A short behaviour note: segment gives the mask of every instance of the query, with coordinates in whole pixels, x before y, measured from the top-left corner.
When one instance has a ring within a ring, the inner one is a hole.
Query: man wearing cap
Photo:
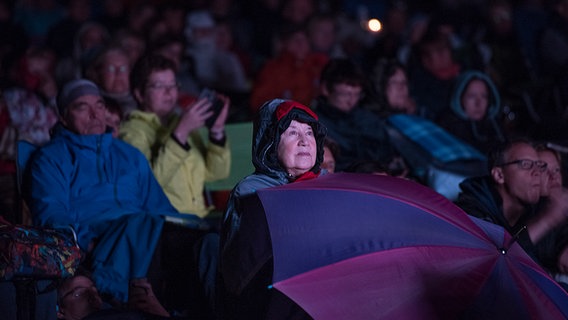
[[[69,82],[62,87],[57,99],[60,121],[55,127],[51,141],[36,151],[29,165],[29,192],[28,201],[35,224],[59,228],[73,228],[77,236],[79,247],[90,257],[94,280],[100,292],[109,294],[117,301],[123,303],[129,301],[129,284],[137,284],[146,293],[148,284],[145,278],[164,223],[164,215],[178,215],[177,211],[173,208],[154,177],[146,159],[137,149],[113,137],[105,122],[105,106],[98,87],[90,81],[81,79]],[[158,301],[154,299],[153,303],[144,302],[137,307],[143,309]],[[165,310],[159,306],[154,313],[166,315]]]

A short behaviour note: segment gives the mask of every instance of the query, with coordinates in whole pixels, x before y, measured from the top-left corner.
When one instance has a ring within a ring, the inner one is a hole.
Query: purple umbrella
[[[272,245],[274,263],[273,286],[291,298],[315,319],[568,319],[568,295],[522,249],[503,228],[469,216],[447,199],[428,188],[413,182],[394,177],[360,174],[331,174],[316,179],[257,191],[261,206],[251,206],[252,210],[262,210],[267,219]]]

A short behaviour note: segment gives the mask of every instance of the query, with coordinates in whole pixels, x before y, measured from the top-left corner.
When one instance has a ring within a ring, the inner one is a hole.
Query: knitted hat
[[[89,95],[101,96],[100,91],[96,84],[88,80],[82,79],[76,79],[78,80],[73,80],[66,83],[59,92],[57,98],[57,105],[60,116],[63,116],[67,107],[78,98],[82,96]]]

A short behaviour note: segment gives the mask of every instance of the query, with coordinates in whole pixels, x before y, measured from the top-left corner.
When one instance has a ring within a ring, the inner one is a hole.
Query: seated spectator
[[[115,46],[108,46],[101,50],[89,65],[86,71],[86,77],[100,87],[103,97],[112,99],[119,104],[122,114],[127,115],[137,108],[137,104],[130,91],[130,81],[129,77],[130,71],[130,66],[128,57],[124,51],[119,47]]]
[[[280,49],[276,57],[266,62],[259,72],[255,79],[250,99],[250,103],[251,111],[255,114],[263,102],[276,97],[286,99],[292,99],[306,105],[311,104],[312,100],[317,97],[319,77],[324,66],[328,60],[327,56],[317,53],[312,53],[306,32],[303,28],[286,26],[281,29],[279,35]]]
[[[128,302],[129,283],[146,285],[147,272],[160,236],[165,216],[180,216],[170,203],[153,175],[146,159],[136,148],[112,137],[107,131],[104,101],[97,86],[88,80],[78,79],[64,85],[57,98],[60,121],[54,129],[51,141],[37,150],[29,164],[29,175],[26,179],[26,196],[35,224],[57,228],[72,228],[76,234],[79,246],[86,253],[95,284],[100,291],[119,303]]]
[[[406,114],[415,114],[419,115],[425,111],[418,109],[414,100],[410,95],[408,83],[408,78],[405,67],[395,60],[380,59],[375,66],[372,78],[373,87],[373,91],[376,96],[376,100],[378,112],[381,117],[385,118],[393,114],[403,113]]]
[[[338,41],[338,26],[335,17],[329,14],[316,14],[309,19],[307,28],[309,41],[313,52],[323,54],[329,58],[343,58],[345,55]]]
[[[555,249],[555,239],[548,235],[568,220],[568,191],[562,188],[550,189],[546,206],[535,207],[541,197],[541,175],[547,172],[547,163],[541,160],[537,152],[529,140],[518,139],[503,144],[495,149],[489,156],[490,176],[470,178],[463,181],[460,185],[462,191],[459,195],[456,204],[469,214],[501,226],[514,237],[530,256],[542,265],[544,261],[555,260],[564,271],[568,265],[565,257],[559,255],[560,250]]]
[[[27,91],[36,94],[41,99],[43,103],[50,107],[55,107],[55,99],[57,92],[57,85],[53,75],[56,61],[53,50],[46,47],[31,47],[26,52],[19,60],[17,64],[13,65],[10,73],[10,77],[16,85]]]
[[[170,60],[158,55],[152,55],[143,58],[137,63],[131,75],[134,94],[141,108],[132,112],[120,129],[120,138],[139,149],[149,162],[157,179],[174,207],[182,213],[192,213],[204,218],[212,208],[208,207],[203,195],[205,182],[224,178],[229,175],[231,156],[224,128],[229,106],[228,99],[221,97],[223,103],[222,110],[216,119],[207,127],[209,134],[209,143],[203,141],[198,129],[204,127],[207,119],[215,115],[210,109],[213,105],[205,98],[201,98],[192,104],[178,116],[176,112],[178,87],[175,76],[175,64]]]
[[[481,153],[486,154],[491,150],[494,144],[504,142],[505,138],[500,119],[501,114],[500,95],[492,80],[484,73],[477,71],[466,71],[457,78],[450,102],[450,108],[449,112],[443,113],[436,122],[450,133],[479,150]]]
[[[270,244],[246,242],[249,230],[242,230],[241,225],[241,217],[246,214],[242,208],[242,201],[254,194],[257,190],[315,178],[321,174],[320,165],[323,158],[323,150],[325,135],[325,129],[318,121],[317,115],[307,107],[291,100],[274,99],[267,102],[260,108],[259,115],[254,124],[252,146],[254,173],[242,179],[231,192],[221,231],[220,271],[224,293],[224,309],[223,319],[309,319],[308,315],[290,300],[276,290],[271,290],[267,288],[272,282],[272,255],[270,251],[266,255],[256,252],[255,248],[265,246]],[[235,265],[244,266],[237,269]]]
[[[73,50],[71,56],[63,58],[58,60],[55,72],[55,77],[56,81],[59,86],[71,80],[82,78],[86,68],[94,57],[102,47],[108,43],[110,37],[105,27],[100,24],[92,22],[85,22],[77,32],[73,41]]]
[[[388,136],[384,126],[383,120],[372,112],[363,108],[360,103],[365,85],[365,77],[358,67],[348,59],[333,59],[325,66],[321,76],[321,90],[322,94],[316,101],[314,108],[320,118],[320,122],[327,128],[329,137],[339,145],[341,152],[340,156],[336,159],[336,171],[343,171],[352,162],[358,160],[375,160],[384,163],[387,168],[396,156],[394,149],[390,146]]]
[[[441,31],[429,30],[422,38],[413,49],[417,61],[408,63],[408,69],[410,76],[410,87],[413,88],[413,95],[416,100],[417,105],[425,107],[424,117],[431,120],[436,120],[447,108],[449,104],[450,94],[456,78],[459,75],[461,67],[454,59],[451,45],[447,35]]]
[[[174,62],[176,69],[176,79],[179,85],[180,98],[185,96],[194,97],[198,97],[201,88],[195,76],[193,61],[184,57],[185,45],[183,37],[172,35],[166,35],[151,43],[150,42],[149,54],[155,54],[160,55]]]
[[[340,154],[340,150],[338,144],[331,139],[327,137],[324,141],[324,155],[323,160],[320,166],[322,170],[323,169],[327,170],[328,173],[334,173],[336,166],[336,160]]]
[[[31,223],[29,212],[18,212],[17,208],[16,187],[17,140],[24,140],[36,145],[44,145],[50,138],[50,131],[57,120],[57,116],[54,110],[44,103],[42,99],[33,92],[20,87],[7,86],[0,89],[0,203],[1,215],[14,222]]]
[[[215,29],[215,22],[208,11],[194,11],[187,14],[186,21],[185,34],[187,42],[186,54],[194,61],[195,73],[196,78],[201,86],[210,88],[226,94],[249,92],[249,85],[244,70],[237,56],[231,52],[225,50],[221,50],[217,47]]]
[[[133,320],[156,319],[170,318],[168,314],[156,299],[150,287],[143,291],[133,292],[138,300],[139,309],[134,309],[114,308],[104,303],[95,285],[90,277],[85,272],[79,272],[73,276],[64,280],[58,287],[57,296],[57,318],[65,320],[84,319],[128,319]],[[144,309],[144,311],[139,310]]]

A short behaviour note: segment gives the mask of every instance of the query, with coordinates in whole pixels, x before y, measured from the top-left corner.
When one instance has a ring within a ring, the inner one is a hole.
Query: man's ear
[[[503,172],[503,169],[500,167],[493,167],[491,170],[491,175],[494,181],[498,184],[504,184],[505,180]]]

